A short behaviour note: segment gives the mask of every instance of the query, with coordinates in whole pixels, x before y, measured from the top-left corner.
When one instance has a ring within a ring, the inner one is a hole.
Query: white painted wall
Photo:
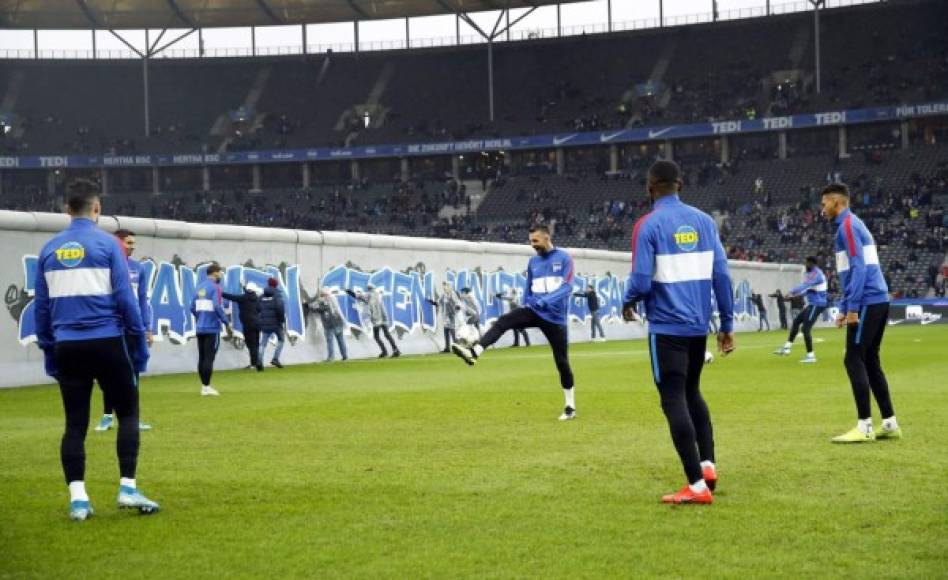
[[[316,294],[325,274],[334,268],[348,264],[368,273],[387,268],[397,272],[422,264],[426,272],[431,272],[433,287],[439,292],[442,281],[461,271],[478,269],[486,275],[501,269],[509,273],[522,273],[533,250],[527,245],[502,244],[336,232],[321,232],[200,224],[138,218],[103,216],[99,226],[108,231],[127,227],[137,233],[137,258],[150,258],[157,262],[179,260],[191,267],[214,260],[226,267],[250,263],[259,268],[283,265],[299,265],[299,286],[309,297]],[[35,256],[48,238],[68,225],[67,215],[0,211],[0,280],[5,290],[6,313],[0,314],[0,387],[46,383],[51,381],[43,374],[42,353],[29,339],[19,340],[19,320],[16,316],[32,298],[26,278],[26,256]],[[730,263],[737,298],[738,330],[757,330],[756,312],[741,300],[749,287],[765,295],[777,288],[786,289],[798,284],[802,271],[801,266],[736,262]],[[577,274],[601,279],[610,273],[623,286],[630,261],[629,253],[570,248]],[[149,373],[192,372],[196,367],[197,354],[193,339],[177,345],[165,334],[153,348]],[[285,348],[284,361],[289,364],[318,362],[325,358],[325,340],[318,318],[308,317],[301,338]],[[443,344],[440,324],[434,329],[425,329],[417,319],[398,341],[403,354],[431,353]],[[224,341],[217,359],[217,369],[239,368],[247,365],[246,351]],[[609,338],[642,338],[647,327],[611,319],[605,321],[606,333]],[[377,356],[377,348],[369,335],[358,338],[349,333],[350,355],[356,358]],[[570,335],[573,342],[589,340],[588,320],[571,319]],[[772,324],[776,324],[776,310],[772,302],[768,314]],[[235,273],[238,277],[251,275],[242,270]],[[579,300],[576,312],[581,313],[583,302]],[[538,332],[530,338],[543,342]],[[510,344],[510,337],[503,338],[501,345]]]

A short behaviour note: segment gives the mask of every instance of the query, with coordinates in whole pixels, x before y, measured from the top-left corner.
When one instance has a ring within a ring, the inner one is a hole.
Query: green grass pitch
[[[195,375],[146,377],[141,385],[143,416],[155,429],[143,434],[138,486],[162,505],[162,513],[145,518],[116,510],[115,432],[89,434],[87,483],[97,516],[82,524],[70,522],[57,451],[63,418],[58,392],[52,387],[0,390],[0,578],[270,578],[645,577],[944,578],[948,568],[948,325],[890,327],[882,353],[905,440],[850,446],[831,445],[828,439],[855,425],[854,407],[842,363],[843,333],[834,329],[816,331],[818,365],[800,365],[801,345],[786,359],[770,354],[785,339],[782,333],[738,335],[738,352],[705,368],[703,387],[715,424],[720,482],[714,506],[664,506],[658,498],[685,483],[652,383],[645,340],[573,346],[579,419],[558,423],[562,399],[548,347],[489,351],[473,370],[449,354],[227,373],[215,377],[221,398],[200,398]],[[92,417],[101,411],[101,396],[96,390]]]

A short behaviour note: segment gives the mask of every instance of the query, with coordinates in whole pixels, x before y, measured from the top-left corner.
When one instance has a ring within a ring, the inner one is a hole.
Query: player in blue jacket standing
[[[682,184],[680,168],[674,162],[662,160],[652,165],[647,177],[647,192],[653,203],[653,211],[637,220],[632,235],[633,266],[627,283],[623,312],[626,320],[635,320],[634,306],[638,301],[645,300],[647,315],[652,371],[674,444],[683,465],[688,484],[676,493],[662,497],[664,503],[712,503],[717,477],[712,425],[707,405],[700,391],[700,378],[705,359],[707,330],[713,311],[711,299],[713,289],[720,317],[720,330],[717,337],[720,352],[725,355],[734,350],[733,319],[733,293],[727,260],[714,220],[703,212],[682,202],[679,197]]]
[[[451,348],[455,354],[473,366],[478,358],[507,331],[514,329],[539,328],[549,342],[559,374],[565,400],[564,412],[558,418],[562,421],[574,419],[576,415],[574,380],[568,357],[568,335],[567,320],[568,304],[573,291],[572,284],[574,273],[573,261],[569,254],[553,245],[549,228],[543,225],[536,225],[529,229],[529,242],[538,255],[529,259],[523,302],[524,306],[515,309],[500,317],[481,339],[469,346],[452,343]]]
[[[206,279],[199,284],[192,299],[190,310],[192,314],[196,319],[196,331],[199,357],[198,366],[199,375],[202,386],[201,396],[218,396],[219,392],[211,386],[211,379],[215,360],[220,344],[220,335],[222,326],[226,328],[228,336],[231,332],[228,319],[222,305],[222,290],[220,284],[223,274],[223,268],[215,262],[210,264],[206,270]]]
[[[140,280],[144,271],[141,263],[131,257],[134,252],[136,241],[135,233],[127,229],[119,229],[114,234],[122,246],[126,254],[132,290],[136,295],[145,331],[146,342],[149,348],[153,345],[153,335],[151,331],[152,315],[152,309],[148,297],[148,280]],[[100,432],[108,431],[112,427],[114,419],[113,414],[113,408],[103,390],[103,398],[104,412],[99,424],[95,427],[95,431]],[[151,425],[139,421],[139,427],[141,431],[151,430]],[[131,349],[131,343],[129,338],[129,346]]]
[[[836,266],[843,294],[836,323],[847,328],[845,363],[857,408],[857,426],[832,440],[837,443],[851,443],[868,442],[878,439],[899,439],[903,436],[897,422],[886,377],[881,366],[880,349],[888,319],[889,305],[888,288],[883,276],[874,239],[862,220],[849,210],[849,188],[844,184],[832,184],[824,188],[822,198],[823,215],[838,225],[835,241]],[[871,408],[871,397],[874,396],[881,412],[882,424],[880,431],[873,431]]]
[[[138,491],[135,478],[139,451],[139,403],[136,372],[144,370],[149,356],[139,307],[131,287],[126,255],[114,236],[100,230],[96,225],[101,209],[97,185],[86,180],[77,180],[69,185],[65,207],[72,219],[70,226],[46,243],[39,254],[35,282],[35,317],[38,345],[44,352],[46,373],[58,380],[66,418],[66,426],[61,445],[61,459],[71,498],[69,517],[77,521],[84,521],[94,513],[85,488],[85,439],[89,425],[91,395],[96,380],[114,407],[118,420],[117,452],[120,469],[118,506],[154,514],[160,507]]]
[[[827,294],[828,286],[826,276],[818,266],[818,259],[814,256],[808,256],[805,261],[806,274],[802,283],[788,292],[787,298],[803,296],[806,302],[806,307],[794,318],[786,343],[773,354],[784,356],[789,356],[794,341],[798,332],[802,328],[807,354],[800,362],[813,364],[817,362],[813,349],[813,344],[811,331],[813,326],[827,307]]]

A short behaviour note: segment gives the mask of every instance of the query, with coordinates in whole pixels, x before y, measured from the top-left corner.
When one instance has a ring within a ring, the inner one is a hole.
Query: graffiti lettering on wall
[[[471,270],[446,270],[440,281],[422,262],[400,271],[385,267],[371,272],[349,263],[331,268],[323,275],[319,285],[332,290],[351,332],[360,333],[371,329],[359,301],[348,295],[344,290],[365,291],[370,284],[382,290],[382,299],[391,328],[401,336],[418,331],[434,331],[438,325],[438,312],[431,302],[437,298],[441,281],[447,281],[457,292],[467,287],[480,307],[481,325],[488,326],[509,309],[509,304],[497,295],[509,295],[511,289],[525,290],[526,279],[522,272]],[[196,288],[206,277],[207,264],[190,266],[176,256],[170,261],[143,260],[142,283],[147,283],[154,317],[147,322],[158,341],[167,340],[173,344],[183,344],[195,335],[195,321],[188,308]],[[305,307],[315,296],[317,292],[306,292],[301,283],[301,265],[283,263],[259,267],[248,261],[243,264],[226,266],[222,284],[225,292],[237,294],[249,281],[265,288],[270,277],[275,278],[286,305],[286,329],[292,342],[305,337],[308,311]],[[25,345],[37,340],[33,312],[34,280],[37,268],[37,256],[29,255],[22,258],[22,287],[12,283],[6,290],[5,303],[9,313],[18,322],[18,339]],[[621,322],[622,301],[626,280],[608,273],[596,276],[574,276],[574,292],[584,291],[588,283],[594,287],[600,297],[600,314],[604,321]],[[735,286],[735,315],[740,319],[756,317],[757,313],[750,299],[751,285],[745,280]],[[590,313],[586,299],[575,297],[570,299],[569,314],[571,320],[582,323],[589,319]],[[242,339],[238,305],[225,300],[224,308],[231,314],[235,334]]]
[[[416,330],[435,330],[438,321],[436,309],[428,300],[435,299],[440,291],[440,281],[421,263],[402,271],[396,271],[387,267],[373,271],[366,271],[351,263],[331,268],[322,278],[321,285],[333,291],[351,330],[358,331],[368,328],[359,301],[345,293],[346,288],[366,292],[368,285],[383,289],[383,301],[392,329],[401,334],[410,333]],[[526,282],[524,273],[499,270],[487,272],[478,268],[471,270],[447,270],[441,280],[448,282],[456,292],[468,287],[480,308],[481,325],[489,325],[509,309],[508,303],[496,296],[509,294],[511,289],[524,290]],[[586,284],[593,284],[599,294],[602,314],[608,320],[620,320],[625,282],[607,273],[603,276],[587,276],[577,275],[574,279],[574,287],[577,291],[585,289]],[[575,298],[570,301],[569,313],[573,320],[581,322],[591,317],[585,299]]]

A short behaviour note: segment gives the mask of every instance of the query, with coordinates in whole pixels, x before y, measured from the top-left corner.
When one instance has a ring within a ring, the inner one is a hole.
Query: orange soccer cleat
[[[662,502],[669,504],[709,504],[713,503],[713,497],[709,489],[702,492],[694,492],[687,485],[678,492],[674,494],[666,495],[662,497]]]
[[[707,466],[702,469],[704,479],[707,485],[711,491],[715,491],[718,478],[715,467]]]

